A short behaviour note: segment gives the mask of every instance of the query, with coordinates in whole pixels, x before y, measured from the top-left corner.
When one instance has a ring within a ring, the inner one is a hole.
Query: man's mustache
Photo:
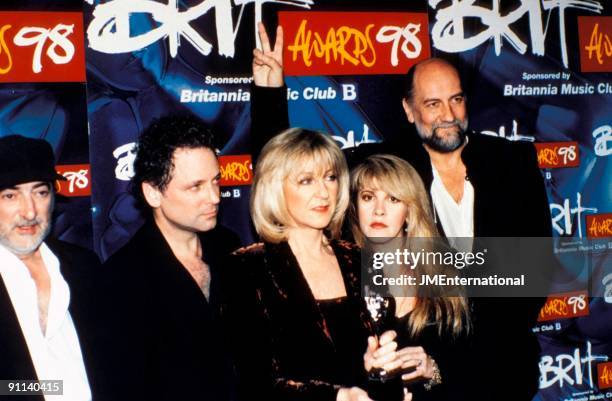
[[[460,129],[461,129],[462,121],[458,119],[456,119],[450,122],[434,123],[432,127],[432,130],[436,130],[440,128],[449,128],[456,127]]]
[[[15,225],[16,228],[20,228],[29,227],[42,224],[43,222],[41,218],[37,216],[37,218],[30,220],[19,220]]]

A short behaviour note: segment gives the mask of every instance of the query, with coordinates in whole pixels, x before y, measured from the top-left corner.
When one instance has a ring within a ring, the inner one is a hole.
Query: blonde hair
[[[426,238],[432,238],[430,246],[434,248],[433,239],[440,236],[433,220],[429,198],[422,180],[416,171],[408,162],[393,155],[377,154],[369,157],[351,170],[351,201],[349,212],[351,227],[355,240],[360,246],[364,246],[366,239],[359,226],[357,204],[360,191],[365,188],[378,189],[383,191],[404,203],[408,209],[406,220],[407,229],[404,233],[405,237]],[[445,331],[449,331],[453,335],[457,336],[470,330],[471,324],[469,314],[469,308],[466,297],[460,296],[419,296],[408,320],[408,328],[411,335],[416,337],[429,322],[435,321],[440,335]],[[438,268],[434,266],[425,266],[430,270]],[[420,275],[421,269],[415,269],[416,275]],[[416,282],[420,282],[419,276]]]
[[[349,180],[347,164],[342,152],[333,139],[323,133],[299,128],[294,128],[285,131],[274,137],[264,146],[256,165],[250,201],[250,209],[252,218],[256,231],[264,241],[275,243],[287,240],[287,229],[290,218],[283,189],[283,185],[288,177],[302,167],[305,161],[312,160],[316,166],[323,168],[330,168],[335,172],[338,182],[338,197],[330,223],[326,228],[327,233],[332,239],[337,239],[340,235],[343,219],[349,203]]]
[[[420,176],[412,166],[404,160],[392,155],[379,154],[370,156],[351,171],[351,197],[352,201],[349,210],[352,232],[357,243],[363,246],[364,238],[358,224],[357,201],[360,191],[366,187],[380,189],[404,203],[408,209],[406,220],[408,237],[434,237],[439,235],[433,220],[429,199]]]

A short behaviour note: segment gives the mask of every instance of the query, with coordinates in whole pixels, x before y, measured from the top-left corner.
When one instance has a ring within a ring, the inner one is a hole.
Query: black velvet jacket
[[[337,348],[328,329],[329,323],[321,312],[294,255],[286,241],[278,244],[255,244],[234,253],[226,265],[225,291],[228,298],[222,312],[225,318],[228,336],[231,340],[241,391],[241,400],[335,401],[339,386],[365,386],[366,376],[362,363],[354,366],[352,372],[337,372],[335,361]],[[372,331],[371,322],[360,292],[360,253],[356,246],[344,241],[333,241],[332,245],[342,272],[347,294],[347,298],[361,323],[359,332],[354,333],[354,353],[361,362],[367,345],[367,337]]]

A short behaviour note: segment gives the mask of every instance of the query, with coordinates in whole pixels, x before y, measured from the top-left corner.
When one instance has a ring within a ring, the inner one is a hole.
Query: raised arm
[[[263,49],[254,49],[252,66],[254,79],[251,91],[251,152],[254,163],[262,148],[268,140],[289,127],[288,107],[283,75],[282,55],[283,43],[283,31],[281,26],[277,26],[275,42],[271,45],[269,37],[263,24],[259,22],[258,31]]]
[[[255,48],[253,51],[253,62],[252,66],[253,72],[254,84],[259,87],[266,87],[279,88],[284,85],[282,51],[283,47],[283,27],[279,25],[276,30],[275,44],[271,45],[270,40],[264,25],[260,22],[258,25],[258,33],[261,43],[263,49]]]

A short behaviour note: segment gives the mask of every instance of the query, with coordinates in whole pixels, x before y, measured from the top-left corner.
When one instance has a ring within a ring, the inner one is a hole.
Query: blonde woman
[[[338,240],[344,216],[349,204],[349,178],[344,156],[335,142],[325,134],[301,129],[291,129],[274,137],[263,148],[256,167],[251,196],[251,211],[254,225],[263,242],[236,251],[227,269],[232,272],[234,287],[227,290],[231,295],[225,312],[229,322],[231,347],[234,351],[242,399],[335,401],[352,400],[370,400],[360,387],[366,383],[366,372],[363,365],[363,355],[372,328],[359,286],[360,254],[356,245]]]
[[[468,348],[470,323],[467,299],[460,297],[430,297],[398,296],[393,299],[395,317],[388,325],[398,333],[396,340],[399,350],[375,357],[373,352],[377,347],[372,337],[370,351],[366,355],[366,365],[380,365],[381,358],[386,362],[391,359],[391,354],[395,355],[393,364],[386,366],[390,369],[401,369],[403,379],[415,400],[430,399],[466,399],[470,380],[463,375],[465,359]],[[421,179],[409,163],[395,156],[378,154],[370,156],[351,171],[351,192],[350,219],[352,232],[357,243],[363,246],[368,238],[406,238],[405,245],[409,246],[410,239],[438,237],[438,233],[432,218],[428,197]],[[419,275],[420,269],[415,269],[415,274]],[[424,240],[419,240],[419,249]]]

